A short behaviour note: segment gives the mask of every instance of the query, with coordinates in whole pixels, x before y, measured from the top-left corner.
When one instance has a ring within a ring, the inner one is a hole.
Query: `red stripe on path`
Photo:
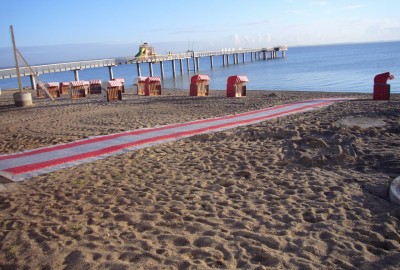
[[[105,157],[112,154],[119,153],[123,150],[131,148],[140,148],[155,144],[187,137],[198,134],[226,129],[256,123],[270,119],[299,112],[302,112],[349,99],[319,99],[286,104],[255,111],[238,114],[171,125],[146,129],[130,131],[123,133],[102,136],[59,145],[51,146],[25,152],[0,156],[0,166],[5,169],[1,170],[0,174],[15,181],[23,180],[30,177],[81,163]],[[35,155],[49,154],[51,158],[53,151],[58,151],[66,149],[71,152],[80,150],[80,153],[68,155],[68,152],[63,152],[64,154],[54,159],[35,163]],[[126,143],[119,143],[110,140],[127,136],[134,136],[131,138],[125,138]],[[142,135],[148,133],[150,137],[139,140],[133,135]],[[104,144],[90,145],[99,142],[107,143],[112,146],[100,148]],[[210,126],[204,127],[197,127],[201,124],[207,124]],[[14,162],[18,162],[19,166],[12,167]],[[247,117],[243,120],[238,120],[242,117]],[[85,145],[89,147],[80,147]],[[178,128],[182,128],[180,132]]]

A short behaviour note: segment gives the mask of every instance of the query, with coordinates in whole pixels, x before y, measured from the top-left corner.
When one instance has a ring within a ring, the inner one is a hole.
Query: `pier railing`
[[[37,75],[56,72],[71,71],[77,71],[83,69],[99,67],[111,67],[124,64],[156,63],[171,60],[179,60],[191,58],[193,59],[197,59],[201,57],[207,57],[237,54],[254,53],[269,53],[276,55],[276,51],[281,51],[283,56],[288,47],[284,46],[278,46],[280,47],[251,49],[224,49],[217,51],[204,51],[202,52],[188,51],[184,53],[180,53],[176,54],[172,53],[160,55],[159,54],[140,57],[123,57],[111,59],[105,59],[59,63],[44,65],[39,65],[31,66],[32,69]],[[8,69],[0,69],[0,79],[4,79],[17,77],[17,73],[15,68],[10,68]],[[21,76],[27,76],[31,75],[31,70],[26,67],[21,67],[20,70]]]
[[[31,66],[32,70],[38,74],[43,74],[57,72],[76,70],[80,70],[82,69],[100,67],[113,66],[117,65],[117,59],[104,59],[100,60],[95,60],[74,62],[70,62],[53,64],[43,65]],[[0,69],[0,79],[10,78],[17,77],[16,70],[17,69],[13,68],[8,69]],[[27,76],[31,75],[31,70],[27,67],[20,67],[20,72],[21,76]]]

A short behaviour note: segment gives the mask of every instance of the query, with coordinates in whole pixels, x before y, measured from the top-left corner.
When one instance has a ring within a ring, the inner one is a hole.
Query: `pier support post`
[[[152,62],[149,62],[149,65],[150,77],[153,77],[153,66]]]
[[[175,62],[174,60],[171,60],[172,65],[172,69],[173,77],[175,78],[176,77]]]
[[[36,81],[34,76],[33,75],[29,75],[30,79],[31,85],[32,90],[37,90],[36,85]]]
[[[245,53],[243,53],[242,56],[243,63],[245,63]]]
[[[282,58],[285,58],[286,56],[286,51],[282,51]]]
[[[141,74],[140,63],[138,62],[136,63],[137,69],[137,73],[140,78]]]
[[[163,80],[164,76],[164,70],[163,61],[160,61],[160,67],[161,77]]]
[[[78,70],[73,70],[74,74],[75,81],[79,81],[79,75]]]
[[[213,68],[213,56],[210,56],[210,64],[212,70]]]
[[[267,60],[267,52],[265,51],[263,51],[263,60]]]
[[[193,71],[196,72],[196,57],[195,59],[194,54],[192,58],[193,64]]]
[[[187,70],[189,73],[190,71],[190,59],[188,58],[186,58]]]
[[[226,54],[226,64],[229,65],[229,54]]]
[[[197,71],[201,70],[200,69],[200,60],[199,59],[201,58],[197,57],[196,58],[196,63]]]
[[[109,76],[110,80],[113,80],[114,78],[112,67],[113,66],[108,66]],[[76,80],[76,77],[75,78]]]
[[[222,57],[223,66],[225,66],[225,54],[223,54]]]
[[[180,69],[181,76],[183,73],[183,63],[182,59],[179,59]]]
[[[252,61],[253,63],[253,52],[250,52],[251,63]]]

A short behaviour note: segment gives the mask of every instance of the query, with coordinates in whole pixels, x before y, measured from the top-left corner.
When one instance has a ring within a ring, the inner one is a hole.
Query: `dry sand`
[[[4,184],[0,196],[0,269],[300,269],[398,269],[400,265],[400,208],[389,201],[387,191],[389,182],[400,174],[400,96],[392,95],[392,101],[371,101],[372,94],[346,94],[360,99],[308,112],[222,132],[201,135],[104,159],[33,178],[21,183]],[[65,97],[54,102],[36,98],[32,108],[14,108],[11,93],[3,92],[0,98],[0,153],[5,154],[79,139],[92,136],[242,112],[305,99],[346,95],[331,93],[248,91],[247,98],[225,98],[225,91],[212,91],[212,96],[202,98],[188,97],[188,91],[164,91],[163,97],[138,97],[130,89],[121,102],[103,103],[98,96],[72,101]]]

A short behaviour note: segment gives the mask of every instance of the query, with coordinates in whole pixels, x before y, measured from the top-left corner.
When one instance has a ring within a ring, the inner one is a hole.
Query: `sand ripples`
[[[270,268],[295,269],[371,269],[382,266],[387,269],[394,269],[398,266],[400,246],[399,221],[400,213],[388,200],[384,190],[392,175],[398,174],[398,124],[396,116],[386,113],[398,109],[398,102],[385,103],[385,109],[369,101],[357,101],[352,103],[338,104],[325,109],[216,133],[195,136],[172,143],[167,143],[44,175],[14,186],[0,194],[1,261],[4,267],[86,269],[90,268],[103,269],[266,269]],[[102,123],[103,114],[92,122],[74,117],[67,125],[87,127],[60,138],[67,141],[75,136],[91,136],[90,125],[99,126],[94,132],[105,132],[109,129],[121,130],[145,124],[139,120],[124,120],[112,127],[110,119]],[[385,114],[385,126],[365,129],[340,125],[339,120],[349,114],[367,114],[372,117]],[[185,105],[179,113],[172,112],[175,121],[194,117]],[[110,114],[114,120],[133,116],[121,108]],[[43,123],[54,128],[42,131],[51,137],[58,138],[55,134],[68,127],[57,128],[49,123]],[[21,141],[37,138],[34,132],[28,130],[21,132]],[[169,119],[152,116],[150,122],[168,123]],[[249,100],[257,105],[260,99]],[[4,152],[16,150],[10,146]],[[3,147],[11,143],[5,139]],[[47,144],[43,139],[36,144]],[[168,106],[159,108],[168,112]],[[234,111],[241,109],[236,103]],[[15,132],[23,130],[17,126]]]

